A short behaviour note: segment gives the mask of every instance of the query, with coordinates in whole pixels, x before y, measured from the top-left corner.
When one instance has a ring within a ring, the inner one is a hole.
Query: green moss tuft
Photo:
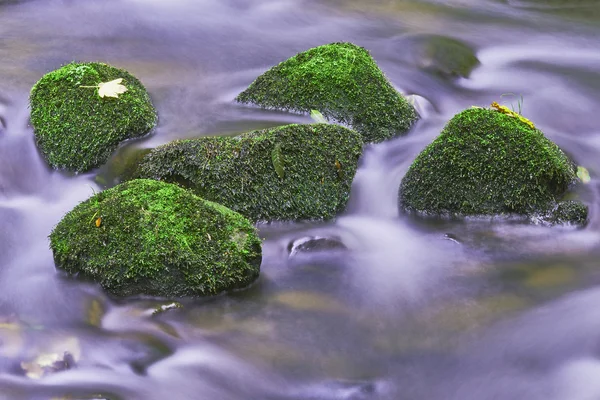
[[[248,285],[258,277],[261,259],[261,243],[252,224],[239,214],[225,207],[202,199],[178,186],[152,180],[133,180],[97,194],[77,206],[63,218],[50,235],[51,246],[57,266],[70,274],[84,277],[99,283],[104,289],[116,296],[147,295],[174,297],[211,295]]]
[[[38,147],[50,165],[55,168],[82,172],[103,164],[120,143],[124,140],[145,135],[156,125],[157,114],[143,85],[134,77],[127,72],[102,63],[71,63],[42,77],[33,87],[30,95],[31,119]],[[123,83],[128,90],[117,98],[105,97],[100,99],[97,89],[80,86],[93,86],[122,77]]]
[[[416,110],[391,85],[370,55],[365,49],[350,43],[333,43],[314,48],[296,55],[274,67],[257,78],[246,90],[239,94],[236,100],[242,103],[251,103],[266,108],[308,112],[314,109],[319,111],[326,117],[348,125],[362,134],[365,142],[379,142],[406,133],[417,118]]]
[[[203,198],[223,204],[253,220],[307,220],[330,219],[345,208],[363,144],[360,135],[356,132],[336,125],[316,124],[312,125],[291,125],[247,133],[237,137],[205,137],[196,139],[177,141],[158,147],[144,157],[139,168],[139,177],[175,182],[192,189]]]
[[[490,109],[474,108],[463,111],[452,118],[438,137],[419,154],[402,180],[399,193],[400,207],[405,210],[437,215],[542,214],[555,207],[556,202],[576,179],[574,166],[561,150],[540,132],[515,118]]]

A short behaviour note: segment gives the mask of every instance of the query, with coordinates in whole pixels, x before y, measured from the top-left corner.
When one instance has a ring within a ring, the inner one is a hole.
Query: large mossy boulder
[[[107,291],[116,296],[148,295],[172,297],[213,295],[221,292],[246,286],[258,278],[261,259],[261,243],[252,224],[239,214],[221,205],[207,201],[176,185],[150,180],[133,180],[99,193],[77,206],[63,218],[49,236],[56,266],[70,274],[90,279],[98,283]]]
[[[550,223],[562,222],[584,223],[587,216],[587,208],[583,205],[575,206],[570,203],[558,203],[570,185],[577,180],[574,165],[560,149],[529,122],[521,120],[518,115],[508,115],[493,109],[472,108],[455,115],[448,123],[439,136],[418,155],[401,182],[399,193],[400,209],[430,215],[480,215],[517,214],[531,216],[546,216]]]
[[[174,182],[190,188],[203,198],[223,204],[254,221],[331,219],[345,208],[363,144],[360,134],[341,126],[325,124],[291,125],[246,133],[236,137],[206,137],[177,141],[158,147],[144,157],[138,169],[138,177]]]
[[[53,168],[70,170],[76,172],[83,172],[103,164],[122,141],[146,135],[156,125],[157,115],[146,90],[140,81],[126,71],[101,63],[72,63],[45,75],[33,86],[30,96],[31,120],[38,147],[47,161]],[[106,96],[101,97],[98,85],[120,79],[126,91],[114,97]]]
[[[334,43],[313,48],[298,54],[272,68],[260,76],[244,91],[235,99],[239,102],[255,104],[264,108],[308,112],[318,110],[327,118],[350,126],[363,135],[364,142],[379,142],[406,133],[417,118],[416,110],[405,98],[394,89],[370,55],[365,49],[350,43]]]

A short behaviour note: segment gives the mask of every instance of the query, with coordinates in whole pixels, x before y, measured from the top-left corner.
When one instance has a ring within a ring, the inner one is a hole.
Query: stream
[[[592,400],[600,398],[600,111],[600,0],[48,0],[0,1],[0,400],[100,399],[115,400],[368,400],[383,399],[472,400],[495,399]],[[368,49],[395,88],[413,98],[422,118],[406,136],[365,147],[346,211],[332,222],[260,224],[264,256],[259,280],[246,290],[208,298],[179,299],[182,307],[152,314],[157,307],[170,308],[171,299],[143,298],[124,300],[109,298],[97,285],[66,277],[55,268],[47,236],[66,212],[95,193],[118,183],[119,167],[138,151],[179,139],[211,135],[228,135],[291,123],[312,123],[311,117],[235,104],[234,97],[267,69],[305,49],[337,41],[350,41]],[[516,108],[590,173],[591,182],[575,186],[570,195],[588,204],[591,218],[585,228],[537,225],[505,218],[448,220],[419,218],[398,213],[397,189],[412,160],[440,131],[453,114],[472,106],[487,106],[494,101]],[[29,120],[28,91],[42,75],[72,61],[101,61],[129,71],[144,83],[159,114],[159,125],[150,136],[123,144],[105,166],[87,173],[75,175],[50,169],[37,150]],[[447,68],[463,48],[470,48],[480,62],[468,74],[454,74]]]

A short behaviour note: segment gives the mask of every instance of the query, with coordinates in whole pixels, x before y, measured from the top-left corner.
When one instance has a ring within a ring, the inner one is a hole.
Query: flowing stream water
[[[178,399],[390,399],[467,400],[498,399],[591,400],[600,398],[600,214],[598,208],[600,180],[600,1],[594,0],[59,0],[0,1],[0,399]],[[170,301],[150,298],[119,300],[108,298],[97,286],[62,276],[55,268],[47,236],[61,217],[79,202],[115,183],[121,163],[137,151],[181,138],[234,133],[291,123],[311,123],[310,117],[237,105],[232,99],[264,70],[305,49],[336,41],[351,41],[368,49],[396,88],[414,97],[422,117],[408,135],[365,148],[346,212],[330,223],[276,223],[259,227],[264,241],[261,277],[247,290],[211,298],[181,300],[183,307],[152,315],[152,310]],[[590,220],[586,228],[548,227],[505,219],[423,220],[398,213],[397,192],[400,181],[412,161],[456,112],[473,105],[486,106],[495,100],[516,107],[522,97],[522,113],[591,173],[591,183],[574,188],[573,195],[590,206]],[[121,147],[106,166],[86,174],[73,175],[51,170],[37,151],[29,122],[28,93],[33,84],[45,73],[71,61],[103,61],[130,71],[146,85],[161,118],[154,134]],[[443,71],[465,45],[471,47],[480,62],[467,77],[451,76]],[[426,50],[430,42],[441,43],[436,53]],[[306,241],[313,238],[313,251],[307,251]]]

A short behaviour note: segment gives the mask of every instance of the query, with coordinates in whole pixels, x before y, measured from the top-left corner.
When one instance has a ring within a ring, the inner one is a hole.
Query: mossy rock
[[[65,169],[76,172],[83,172],[103,164],[123,140],[144,136],[156,125],[157,115],[146,90],[140,81],[126,71],[101,63],[72,63],[45,75],[33,86],[30,96],[31,120],[38,147],[50,166],[59,169]],[[119,78],[124,80],[120,83],[128,89],[117,97],[99,97],[98,89],[93,87]]]
[[[272,68],[257,78],[246,90],[239,94],[236,100],[242,103],[251,103],[265,108],[306,112],[317,109],[327,118],[350,126],[363,135],[364,142],[379,142],[407,132],[417,118],[416,110],[405,98],[394,89],[370,55],[365,49],[350,43],[333,43],[314,48],[296,55]]]
[[[544,217],[544,221],[551,224],[562,224],[585,225],[588,219],[588,207],[578,201],[570,200],[559,202],[550,212],[549,214]]]
[[[137,177],[148,178],[178,183],[193,190],[203,198],[223,204],[254,221],[265,220],[313,220],[330,219],[345,209],[354,175],[356,171],[363,144],[360,134],[341,126],[325,124],[308,125],[290,125],[247,133],[236,137],[206,137],[177,141],[158,147],[144,157],[139,167]]]
[[[261,243],[252,224],[239,214],[221,205],[207,201],[176,185],[150,180],[132,180],[97,194],[77,206],[63,218],[49,236],[56,266],[70,274],[96,281],[109,293],[118,296],[147,295],[172,297],[213,295],[221,292],[246,286],[258,278],[261,259]]]
[[[448,123],[439,136],[418,155],[401,182],[399,193],[400,209],[433,215],[478,215],[517,214],[530,216],[546,214],[557,207],[557,202],[576,179],[574,166],[564,153],[540,131],[515,117],[490,109],[472,108],[455,115]],[[581,219],[577,217],[571,222],[580,223]],[[579,214],[562,212],[563,216]]]

